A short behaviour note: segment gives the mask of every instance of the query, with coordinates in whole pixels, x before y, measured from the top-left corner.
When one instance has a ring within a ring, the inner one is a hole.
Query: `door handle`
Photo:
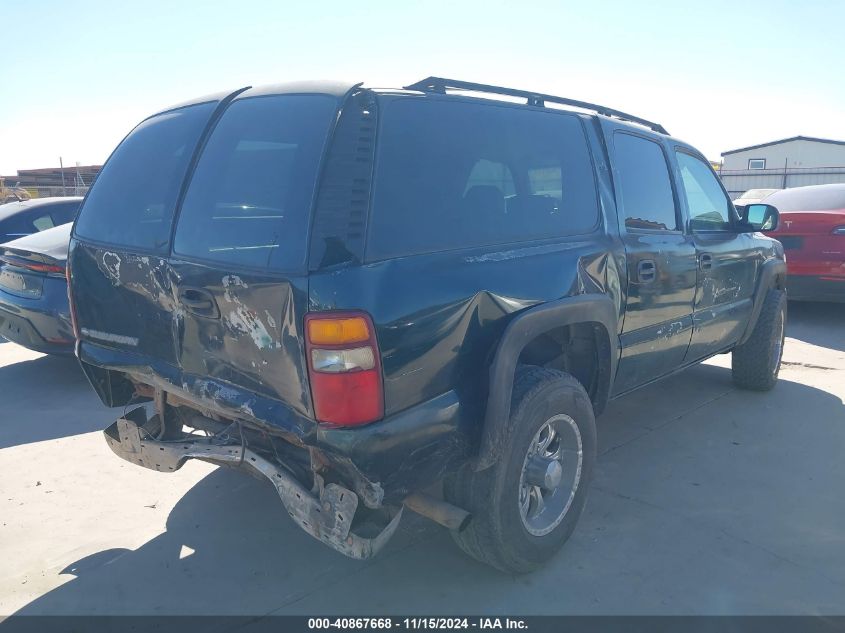
[[[216,303],[211,293],[204,289],[189,287],[179,288],[178,296],[180,303],[184,306],[187,311],[199,316],[210,318],[216,318],[220,315]]]
[[[646,283],[653,282],[656,278],[656,265],[654,260],[646,259],[638,261],[637,270],[637,277],[639,282]]]
[[[708,253],[701,253],[699,256],[699,268],[702,270],[708,270],[712,269],[712,255]]]

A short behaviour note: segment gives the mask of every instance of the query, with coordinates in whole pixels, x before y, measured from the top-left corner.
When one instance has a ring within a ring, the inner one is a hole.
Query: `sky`
[[[659,123],[715,160],[726,150],[797,135],[845,140],[845,83],[842,79],[842,62],[845,57],[845,2],[803,0],[660,2],[485,0],[415,2],[411,0],[228,1],[186,2],[176,1],[0,0],[0,19],[4,33],[0,53],[0,174],[56,165],[101,164],[128,131],[143,118],[170,105],[220,90],[300,79],[348,79],[379,87],[400,87],[430,75],[515,87],[600,103]]]

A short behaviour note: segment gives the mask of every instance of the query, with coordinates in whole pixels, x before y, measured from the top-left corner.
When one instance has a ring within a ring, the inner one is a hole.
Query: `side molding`
[[[763,264],[758,278],[753,301],[752,309],[745,332],[738,342],[740,344],[746,342],[752,333],[759,317],[767,292],[770,288],[778,286],[782,287],[786,277],[786,264],[783,260],[777,259],[771,259]]]
[[[604,295],[587,294],[561,299],[521,312],[508,324],[498,345],[490,370],[488,399],[479,452],[474,466],[476,470],[482,470],[493,464],[501,453],[509,420],[513,385],[518,358],[526,345],[540,334],[562,326],[580,323],[596,323],[607,337],[606,345],[601,345],[609,354],[608,363],[601,363],[607,369],[601,374],[596,404],[598,409],[603,408],[610,392],[611,383],[615,375],[619,352],[617,329],[617,309],[611,299]]]

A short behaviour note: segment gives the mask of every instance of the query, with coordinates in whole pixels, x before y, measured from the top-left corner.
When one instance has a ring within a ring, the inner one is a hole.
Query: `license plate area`
[[[15,271],[8,268],[3,268],[0,272],[0,288],[13,294],[31,298],[37,298],[42,295],[43,285],[43,278]]]

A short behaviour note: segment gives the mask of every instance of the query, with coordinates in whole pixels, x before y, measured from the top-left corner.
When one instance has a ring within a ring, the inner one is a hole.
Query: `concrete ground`
[[[599,420],[600,456],[588,506],[571,540],[546,568],[531,575],[512,578],[474,562],[458,552],[445,530],[409,513],[393,540],[378,558],[365,562],[350,561],[308,537],[290,522],[270,486],[250,477],[196,462],[169,476],[137,468],[112,455],[99,433],[119,412],[102,407],[72,359],[45,357],[3,341],[0,351],[0,614],[224,614],[453,614],[845,614],[845,305],[792,304],[784,366],[778,386],[767,395],[738,391],[731,385],[728,356],[723,356],[614,402]]]

